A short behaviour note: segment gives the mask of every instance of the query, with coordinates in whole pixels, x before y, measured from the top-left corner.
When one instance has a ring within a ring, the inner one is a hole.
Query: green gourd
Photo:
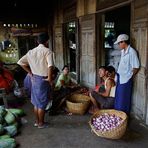
[[[16,143],[15,139],[11,138],[8,138],[4,139],[0,139],[0,148],[15,148],[16,147]]]
[[[0,134],[1,136],[4,132],[4,126],[3,128],[2,124],[0,124]]]
[[[0,106],[0,116],[2,116],[3,117],[7,112],[3,106]]]
[[[17,133],[17,127],[15,125],[12,125],[4,127],[4,129],[6,132],[6,134],[10,135],[12,137],[16,135]]]
[[[24,111],[21,109],[15,109],[11,108],[13,109],[8,109],[8,111],[9,111],[17,116],[21,116],[20,117],[25,115]]]
[[[7,111],[7,113],[4,118],[7,124],[9,125],[15,122],[16,120],[15,119],[15,115],[9,111]]]
[[[5,139],[10,138],[10,135],[2,135],[1,137],[0,135],[0,139]]]

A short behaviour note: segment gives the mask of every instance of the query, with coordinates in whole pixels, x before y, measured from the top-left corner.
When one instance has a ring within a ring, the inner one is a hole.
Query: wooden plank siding
[[[139,1],[137,0],[136,0],[132,3],[133,7],[133,12],[132,10],[133,15],[133,19],[132,30],[131,29],[132,35],[132,42],[138,51],[141,64],[141,67],[139,72],[134,82],[135,82],[134,88],[133,99],[133,109],[134,115],[138,116],[139,117],[146,122],[147,125],[148,123],[148,18],[148,14],[146,10],[148,9],[148,2],[144,0]]]
[[[121,3],[127,2],[130,0],[97,0],[97,10],[99,10],[111,7]]]
[[[61,70],[62,69],[64,64],[63,57],[64,57],[63,52],[63,38],[62,27],[60,24],[59,26],[55,26],[54,33],[54,45],[55,59],[55,63],[57,67]]]
[[[94,87],[96,78],[96,58],[95,37],[95,15],[86,15],[88,16],[80,17],[80,80],[82,84],[87,86],[90,87]]]

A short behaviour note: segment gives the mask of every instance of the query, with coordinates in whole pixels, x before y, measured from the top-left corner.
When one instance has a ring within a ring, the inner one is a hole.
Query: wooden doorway
[[[78,66],[79,68],[78,60],[79,62],[78,53],[78,31],[77,33],[78,26],[78,22],[75,20],[65,23],[63,27],[64,27],[64,64],[68,65],[70,69],[70,72],[73,78],[78,80],[79,79],[78,76],[79,70]]]
[[[102,65],[110,65],[114,66],[117,71],[120,59],[120,50],[118,46],[116,45],[114,45],[114,43],[118,35],[124,33],[129,35],[130,37],[130,30],[131,10],[131,6],[129,5],[125,6],[118,8],[108,11],[102,12],[99,14],[98,15],[100,22],[99,21],[98,26],[101,25],[101,27],[97,27],[101,29],[100,33],[96,35],[100,37],[98,38],[101,38],[100,43],[98,49],[100,54],[102,55],[98,54],[96,55],[100,56],[96,58],[100,60],[97,62],[99,66]]]
[[[95,86],[96,80],[96,44],[95,40],[96,36],[96,18],[95,14],[90,14],[92,15],[88,15],[81,17],[80,18],[80,78],[81,84],[90,88],[93,88]]]

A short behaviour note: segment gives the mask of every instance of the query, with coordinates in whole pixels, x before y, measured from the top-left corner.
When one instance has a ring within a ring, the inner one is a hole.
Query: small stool
[[[6,97],[6,92],[5,88],[0,88],[0,100],[2,97],[5,108],[8,108],[8,103]]]

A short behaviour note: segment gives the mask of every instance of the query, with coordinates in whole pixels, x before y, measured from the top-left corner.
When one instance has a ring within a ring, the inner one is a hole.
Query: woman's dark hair
[[[102,69],[107,70],[107,67],[105,66],[100,66],[99,69]]]
[[[106,67],[108,72],[110,73],[115,72],[115,68],[112,66],[108,66]]]
[[[59,69],[56,67],[54,67],[53,72],[53,73],[56,77],[59,72]]]
[[[64,68],[63,66],[62,71],[66,68],[70,68],[69,67],[68,65],[64,65]]]
[[[52,77],[54,81],[57,77],[59,72],[59,69],[56,67],[54,67]]]

